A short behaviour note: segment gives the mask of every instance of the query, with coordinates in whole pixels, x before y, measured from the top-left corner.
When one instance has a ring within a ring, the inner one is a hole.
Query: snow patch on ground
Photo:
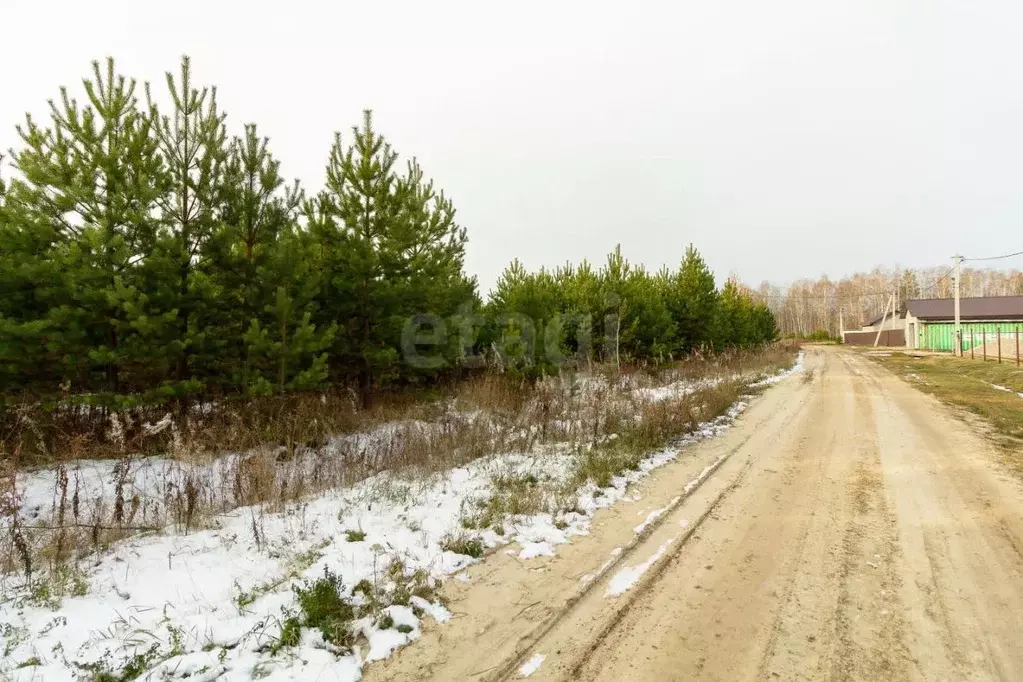
[[[395,627],[381,629],[369,618],[355,623],[361,639],[351,654],[337,655],[315,630],[304,629],[299,645],[271,653],[285,616],[298,610],[293,588],[323,576],[326,569],[341,575],[343,595],[357,602],[353,587],[364,579],[384,592],[396,588],[386,569],[399,558],[407,575],[421,570],[433,580],[465,575],[464,569],[477,560],[442,548],[446,539],[466,532],[461,523],[467,505],[493,495],[495,475],[534,472],[551,481],[565,480],[576,466],[572,455],[513,453],[485,458],[435,475],[406,476],[385,472],[277,511],[243,506],[214,517],[208,527],[185,534],[173,531],[127,538],[78,566],[86,591],[53,604],[33,597],[32,585],[12,583],[9,576],[4,591],[12,597],[0,604],[0,634],[5,652],[0,677],[20,682],[40,679],[71,682],[84,675],[82,666],[117,672],[141,655],[153,661],[142,679],[237,680],[359,680],[364,663],[382,658],[421,636],[421,619],[414,610],[443,623],[451,616],[443,606],[413,596],[409,606],[385,607]],[[727,413],[705,424],[673,446],[654,453],[601,490],[590,481],[576,491],[577,504],[573,512],[510,518],[501,537],[489,530],[477,535],[489,548],[517,542],[519,559],[554,555],[556,546],[588,532],[593,513],[626,497],[629,485],[674,460],[687,445],[725,432],[749,403],[739,400]],[[221,467],[226,485],[240,455],[228,455],[207,465],[155,458],[133,462],[132,493],[159,498],[197,467]],[[25,519],[39,519],[52,511],[55,471],[19,476]],[[72,463],[83,498],[112,496],[117,461]],[[645,564],[622,571],[611,584],[624,592],[667,550],[667,544]],[[359,440],[392,440],[400,430],[384,429],[337,449],[367,453]],[[787,377],[802,368],[802,353],[794,367],[780,374]],[[362,539],[349,542],[350,531],[358,531]],[[620,548],[597,574],[612,564]],[[720,461],[700,474],[707,476]]]
[[[633,395],[642,400],[653,402],[658,402],[673,398],[679,398],[694,394],[698,391],[716,387],[725,381],[739,379],[739,374],[731,377],[718,377],[694,381],[677,381],[663,386],[648,388],[640,388],[633,390]]]
[[[996,390],[1003,391],[1001,392],[1015,393],[1018,397],[1023,398],[1023,392],[1016,392],[1012,389],[1002,385],[995,384],[988,382],[984,382]]]
[[[590,574],[586,574],[581,578],[581,582],[585,585],[602,576],[613,563],[617,557],[621,555],[623,548],[618,546],[617,548],[613,549],[610,554],[611,558],[606,561],[595,573]]]
[[[769,376],[752,384],[752,387],[758,387],[769,386],[780,382],[795,374],[804,371],[804,352],[800,351],[797,356],[795,363],[790,368]]]
[[[520,677],[525,678],[530,676],[539,670],[547,655],[539,653],[535,654],[522,665],[519,669],[519,673]]]
[[[655,510],[649,513],[644,522],[634,528],[634,532],[637,534],[641,533],[654,521],[678,503],[682,497],[678,496],[672,499],[666,507]]]
[[[616,573],[609,583],[605,596],[611,597],[619,596],[629,590],[639,581],[643,574],[652,567],[654,563],[663,556],[670,546],[678,540],[679,533],[670,540],[659,547],[657,551],[641,564],[625,568]]]
[[[281,513],[265,513],[256,507],[242,508],[218,518],[218,527],[183,535],[171,533],[124,539],[83,569],[88,593],[63,599],[58,611],[27,598],[0,604],[0,628],[7,653],[0,671],[16,679],[74,680],[78,674],[73,664],[119,670],[134,657],[155,649],[163,660],[157,668],[177,675],[215,672],[222,679],[312,679],[324,674],[338,680],[356,680],[365,661],[378,659],[420,636],[419,620],[408,607],[387,607],[395,624],[412,627],[408,634],[362,621],[357,628],[367,639],[353,654],[338,657],[317,637],[307,637],[284,657],[266,653],[279,634],[284,609],[296,609],[292,586],[323,576],[325,568],[341,574],[346,594],[363,578],[385,590],[390,588],[387,568],[395,557],[403,560],[408,574],[420,568],[432,578],[443,578],[476,561],[441,548],[444,537],[459,532],[463,500],[490,490],[492,472],[519,465],[523,454],[479,461],[420,481],[382,473],[349,488],[291,506]],[[443,621],[450,616],[441,605],[413,601],[428,616]],[[366,534],[362,541],[346,542],[346,531],[357,529]],[[15,670],[10,668],[35,658],[42,664]]]

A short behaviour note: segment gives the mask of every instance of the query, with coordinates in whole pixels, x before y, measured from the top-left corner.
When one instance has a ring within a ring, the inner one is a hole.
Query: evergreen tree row
[[[348,137],[337,134],[327,157],[325,187],[313,196],[285,180],[264,136],[251,124],[231,136],[213,88],[195,86],[186,57],[177,75],[167,74],[165,97],[119,74],[112,60],[94,65],[80,102],[62,88],[44,124],[28,116],[18,130],[22,145],[8,159],[16,172],[0,188],[0,389],[10,400],[25,394],[52,399],[72,394],[109,407],[178,402],[209,395],[262,396],[332,384],[357,388],[365,405],[382,384],[429,380],[490,354],[544,372],[568,358],[584,355],[602,360],[664,359],[699,348],[755,345],[775,337],[774,317],[732,281],[719,292],[702,258],[690,247],[679,271],[651,274],[626,262],[617,250],[598,271],[587,264],[528,274],[516,260],[505,272],[484,308],[474,279],[463,272],[466,231],[456,223],[453,203],[427,179],[415,159],[406,163],[374,128],[369,111]]]
[[[475,280],[462,272],[466,232],[456,224],[453,204],[427,180],[415,160],[399,166],[397,154],[373,127],[369,111],[347,140],[337,134],[327,160],[325,189],[307,197],[297,183],[286,183],[265,139],[252,124],[230,137],[213,88],[195,86],[186,57],[177,76],[167,74],[165,101],[116,72],[114,61],[95,63],[81,103],[62,88],[45,124],[28,117],[18,129],[23,145],[9,157],[16,172],[0,196],[0,388],[6,394],[90,394],[106,405],[161,402],[212,393],[256,395],[311,388],[330,381],[359,387],[365,403],[379,384],[412,371],[397,361],[403,319],[424,310],[446,316],[462,306],[478,306]]]
[[[711,351],[759,345],[777,338],[774,317],[763,302],[756,300],[749,290],[730,278],[719,291],[712,273],[693,245],[688,247],[677,272],[663,269],[653,274],[624,260],[619,247],[609,255],[605,265],[597,269],[585,262],[575,267],[569,264],[551,271],[527,272],[516,259],[502,274],[487,306],[494,338],[501,340],[504,358],[542,371],[573,356],[592,357],[605,361],[649,360],[664,361],[699,350]]]

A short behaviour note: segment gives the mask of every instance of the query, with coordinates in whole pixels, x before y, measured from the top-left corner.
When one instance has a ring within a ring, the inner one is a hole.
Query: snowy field
[[[462,552],[453,540],[475,540],[490,548],[509,545],[522,561],[555,554],[559,545],[587,532],[594,512],[625,497],[630,484],[677,457],[689,444],[725,431],[748,404],[741,399],[724,415],[705,424],[671,448],[651,453],[639,466],[600,490],[591,480],[576,490],[573,510],[508,518],[502,530],[467,531],[463,521],[468,511],[494,494],[495,479],[528,475],[542,487],[563,484],[575,469],[574,457],[554,451],[541,454],[510,453],[486,458],[426,477],[380,473],[358,483],[272,512],[261,506],[238,507],[187,533],[171,529],[125,538],[68,574],[61,597],[10,575],[5,578],[0,627],[4,650],[0,678],[54,682],[130,672],[145,680],[359,680],[363,666],[418,638],[424,617],[443,622],[450,616],[431,590],[479,559]],[[349,652],[337,649],[315,629],[303,628],[296,646],[279,647],[284,621],[297,610],[295,589],[324,576],[327,570],[341,576],[344,597],[358,608],[372,591],[388,607],[354,621],[352,630],[361,635]],[[54,472],[43,471],[22,480],[21,512],[26,519],[46,518],[53,510]],[[184,467],[183,463],[155,459],[136,464],[132,487],[155,497],[168,479],[165,467]],[[89,496],[107,496],[115,462],[80,462],[76,469]],[[643,390],[651,401],[698,388],[675,385]],[[792,368],[757,383],[767,385],[802,370],[802,355]],[[542,658],[523,666],[523,675],[538,667]],[[422,596],[406,593],[413,583],[422,589]],[[229,467],[227,460],[204,465]]]

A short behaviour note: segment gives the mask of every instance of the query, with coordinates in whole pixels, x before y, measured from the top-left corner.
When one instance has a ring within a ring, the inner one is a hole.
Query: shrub
[[[361,530],[346,530],[345,533],[346,541],[351,542],[359,542],[364,540],[366,536],[365,532]]]
[[[456,536],[447,536],[441,543],[441,548],[446,551],[469,556],[473,558],[481,558],[485,552],[485,547],[482,541],[478,538],[465,535],[458,535]]]
[[[319,629],[325,641],[343,650],[349,650],[354,643],[354,637],[349,626],[355,617],[354,609],[343,597],[341,576],[332,572],[325,566],[324,576],[316,580],[294,588],[303,616],[303,626]]]
[[[290,616],[283,621],[281,627],[281,632],[279,640],[279,647],[292,647],[296,646],[300,643],[301,627],[301,622],[296,616]]]

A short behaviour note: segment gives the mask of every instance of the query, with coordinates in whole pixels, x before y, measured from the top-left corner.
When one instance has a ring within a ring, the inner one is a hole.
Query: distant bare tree
[[[937,266],[912,269],[897,267],[887,269],[879,267],[865,273],[856,273],[836,281],[823,276],[816,280],[801,279],[784,288],[764,281],[752,294],[766,301],[776,318],[782,334],[811,334],[818,331],[839,333],[839,313],[843,314],[845,329],[858,327],[881,315],[889,296],[895,291],[901,309],[910,300],[925,298],[951,298],[953,289],[950,267]],[[962,293],[963,297],[1023,295],[1023,272],[1016,269],[1008,270],[981,269],[967,267],[962,270]]]

